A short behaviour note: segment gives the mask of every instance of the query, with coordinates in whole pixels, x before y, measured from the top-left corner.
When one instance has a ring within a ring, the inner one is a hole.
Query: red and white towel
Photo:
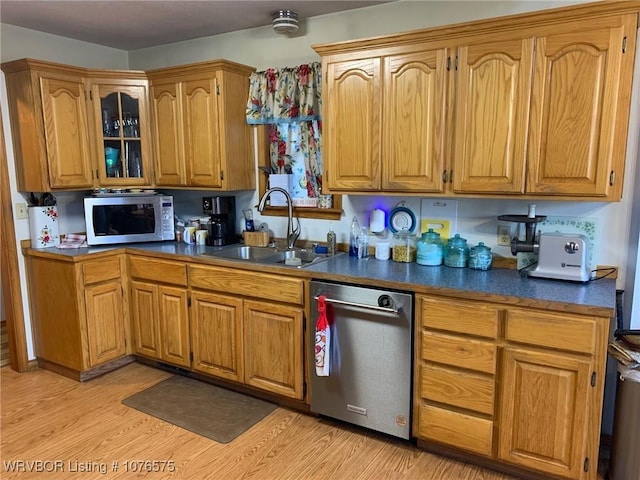
[[[325,296],[321,295],[318,298],[318,314],[316,326],[315,341],[315,358],[316,376],[329,376],[330,370],[330,326],[327,318]]]
[[[86,235],[69,233],[64,238],[57,246],[57,248],[62,249],[67,249],[88,247],[86,240]]]

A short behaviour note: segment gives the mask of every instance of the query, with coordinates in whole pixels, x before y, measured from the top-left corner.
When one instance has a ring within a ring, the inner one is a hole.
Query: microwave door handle
[[[357,303],[328,298],[325,298],[325,302],[335,304],[354,307],[381,312],[389,314],[399,315],[400,310],[398,309],[377,306],[373,305]],[[313,299],[317,300],[320,298],[316,295]]]

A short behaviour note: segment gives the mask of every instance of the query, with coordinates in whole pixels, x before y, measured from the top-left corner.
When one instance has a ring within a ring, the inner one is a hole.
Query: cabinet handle
[[[401,309],[390,308],[358,303],[329,298],[325,298],[325,303],[330,303],[359,308],[371,310],[398,315]],[[319,297],[318,296],[314,296],[314,300],[318,301]]]
[[[442,180],[445,185],[448,181],[447,170],[444,170],[442,176]]]
[[[449,173],[449,182],[452,183],[453,183],[453,171],[452,169]]]
[[[610,172],[610,177],[609,182],[610,186],[614,186],[613,185],[615,181],[615,172],[613,171]]]

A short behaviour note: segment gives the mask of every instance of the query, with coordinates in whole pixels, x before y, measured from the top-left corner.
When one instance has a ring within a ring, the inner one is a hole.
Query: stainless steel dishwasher
[[[311,345],[315,345],[315,336],[319,297],[323,295],[330,331],[330,346],[328,356],[330,363],[328,376],[318,376],[314,368],[315,362],[314,348],[311,348],[310,401],[311,411],[405,439],[409,439],[411,422],[413,299],[412,293],[384,290],[360,286],[313,280],[311,284],[312,311],[312,324],[310,330]]]

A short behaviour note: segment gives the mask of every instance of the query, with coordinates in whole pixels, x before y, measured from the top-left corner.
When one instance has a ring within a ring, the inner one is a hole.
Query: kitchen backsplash
[[[390,212],[400,203],[414,213],[416,219],[426,220],[444,217],[450,220],[450,234],[460,233],[472,246],[481,241],[492,248],[493,254],[508,257],[512,257],[509,246],[497,246],[498,214],[526,214],[531,201],[491,199],[447,199],[423,197],[399,197],[371,195],[343,196],[344,213],[340,221],[317,220],[304,218],[300,220],[302,229],[300,239],[312,241],[324,241],[331,222],[337,235],[337,243],[347,243],[351,219],[356,216],[361,226],[369,226],[370,214],[373,209],[382,209],[385,213],[385,221],[388,226]],[[539,225],[538,230],[544,232],[580,233],[588,237],[590,246],[589,263],[591,268],[603,263],[611,264],[602,260],[607,245],[600,240],[600,225],[603,221],[600,210],[606,209],[607,204],[576,202],[538,201],[536,211],[540,215],[547,215],[547,219]],[[56,194],[60,219],[60,234],[85,231],[82,199],[87,192],[65,192]],[[254,209],[256,223],[267,222],[273,235],[283,237],[286,230],[286,217],[261,217],[255,209],[259,197],[253,190],[229,193],[236,196],[237,228],[240,233],[243,227],[242,208]],[[174,196],[176,214],[184,218],[202,215],[202,196],[211,195],[211,191],[168,190],[164,192]],[[390,238],[390,232],[386,229],[381,235],[370,235],[370,242],[373,246],[379,241]],[[423,229],[424,222],[418,220],[415,233]],[[448,203],[447,208],[440,208],[441,203]],[[511,230],[515,234],[515,223]],[[435,208],[433,202],[439,204]]]

